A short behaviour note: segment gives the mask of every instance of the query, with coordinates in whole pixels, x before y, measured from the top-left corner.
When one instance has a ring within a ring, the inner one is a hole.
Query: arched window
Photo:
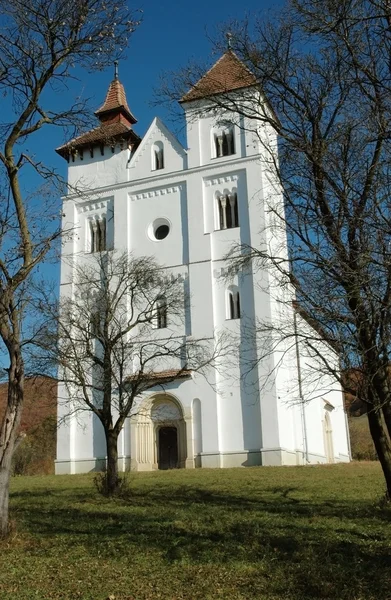
[[[163,144],[160,140],[153,145],[152,150],[152,170],[160,170],[164,168],[164,149]]]
[[[156,327],[159,329],[166,328],[167,326],[167,302],[165,297],[161,295],[156,301]]]
[[[215,158],[231,155],[235,153],[234,133],[233,124],[222,124],[217,126],[213,130],[213,154]]]
[[[95,220],[90,220],[89,222],[89,226],[90,232],[89,230],[90,238],[90,251],[91,253],[95,252],[96,238],[96,229],[97,229]]]
[[[106,218],[104,214],[103,216],[93,219],[89,220],[90,230],[90,253],[98,252],[106,250]]]
[[[98,227],[100,231],[99,242],[99,251],[103,251],[106,250],[106,218],[104,215],[99,219],[98,223]]]
[[[235,286],[231,286],[227,292],[227,319],[240,319],[240,296],[238,288]]]
[[[232,192],[230,193],[226,193],[222,195],[218,195],[217,200],[218,207],[219,225],[219,229],[227,229],[234,228],[239,226],[239,218],[238,207],[237,192]]]

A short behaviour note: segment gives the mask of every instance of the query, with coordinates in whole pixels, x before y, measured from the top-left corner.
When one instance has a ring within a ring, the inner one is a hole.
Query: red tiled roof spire
[[[256,85],[257,81],[255,76],[230,48],[230,38],[229,40],[229,48],[223,55],[199,81],[182,97],[181,102],[185,102],[209,97],[210,96]]]
[[[125,91],[123,86],[118,77],[118,61],[115,61],[115,71],[114,78],[110,84],[104,104],[94,113],[102,123],[110,124],[116,122],[122,122],[130,126],[137,122],[136,118],[132,114],[127,103]]]
[[[82,159],[84,149],[89,149],[92,157],[94,147],[99,146],[103,155],[104,150],[104,146],[111,146],[114,152],[114,147],[118,143],[123,147],[129,146],[134,150],[139,144],[141,140],[139,136],[133,131],[132,126],[137,121],[131,112],[127,103],[124,87],[120,82],[118,78],[118,62],[115,60],[115,69],[114,78],[109,87],[104,104],[94,113],[98,118],[100,122],[99,126],[71,140],[64,145],[56,149],[56,152],[68,160],[79,152]]]

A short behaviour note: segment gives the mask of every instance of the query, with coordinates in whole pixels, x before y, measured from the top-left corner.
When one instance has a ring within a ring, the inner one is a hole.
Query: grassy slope
[[[0,544],[0,599],[67,599],[103,600],[112,595],[117,600],[176,599],[201,600],[275,600],[290,599],[376,600],[390,599],[391,529],[389,510],[380,509],[377,503],[384,490],[378,463],[333,466],[182,471],[131,475],[131,494],[127,500],[110,500],[99,497],[92,487],[92,476],[35,477],[15,478],[12,483],[12,516],[18,527],[11,541]]]

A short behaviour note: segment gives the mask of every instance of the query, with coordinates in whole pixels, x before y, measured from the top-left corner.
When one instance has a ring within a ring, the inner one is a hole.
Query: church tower
[[[229,49],[181,100],[187,124],[187,143],[185,149],[160,120],[155,118],[142,140],[133,130],[136,121],[127,103],[125,92],[116,72],[102,107],[95,113],[101,123],[95,129],[76,138],[56,151],[69,162],[68,178],[71,189],[63,204],[64,231],[75,227],[77,234],[64,241],[61,277],[61,296],[76,294],[72,263],[88,259],[89,254],[113,249],[130,252],[137,256],[152,256],[171,274],[181,280],[190,299],[190,307],[183,326],[182,336],[214,340],[216,332],[227,331],[238,338],[236,354],[230,358],[229,376],[224,368],[213,373],[208,381],[195,372],[151,391],[138,402],[148,408],[127,419],[119,440],[120,468],[139,470],[179,467],[187,468],[295,464],[349,459],[342,396],[335,388],[305,405],[297,397],[299,366],[295,351],[287,363],[277,351],[261,358],[256,330],[256,322],[279,319],[278,282],[273,275],[249,267],[229,280],[225,277],[229,264],[226,257],[233,246],[245,245],[259,248],[266,244],[287,256],[286,238],[274,232],[264,199],[281,202],[281,194],[265,166],[265,158],[258,131],[223,102],[226,95],[239,102],[263,101],[255,77]],[[59,384],[59,425],[56,473],[86,472],[101,467],[106,459],[102,427],[89,413],[82,413],[83,424],[70,413],[65,387]],[[328,430],[333,436],[332,452],[329,432],[326,446],[323,439],[326,404]],[[276,148],[275,134],[271,131],[266,133]],[[167,322],[160,322],[163,337]],[[270,296],[271,285],[276,293]]]

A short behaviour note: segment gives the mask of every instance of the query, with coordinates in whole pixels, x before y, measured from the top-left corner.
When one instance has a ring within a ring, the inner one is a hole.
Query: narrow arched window
[[[90,220],[89,223],[89,227],[90,245],[89,243],[91,253],[95,252],[96,242],[96,224],[95,220]]]
[[[235,287],[233,287],[228,290],[228,300],[227,313],[228,311],[227,318],[230,319],[239,319],[241,315],[240,308],[240,295],[238,289]]]
[[[234,228],[239,226],[239,217],[237,196],[236,192],[231,192],[233,193],[229,193],[217,196],[218,214],[218,221],[219,229],[227,229]]]
[[[219,157],[223,156],[223,150],[224,140],[223,135],[224,134],[220,133],[214,135],[215,153],[215,157]]]
[[[219,228],[222,229],[226,229],[227,227],[226,212],[226,205],[227,199],[225,195],[222,195],[217,198],[218,205],[219,221]]]
[[[231,155],[235,153],[234,134],[233,126],[230,124],[219,125],[213,128],[213,143],[214,147],[213,149],[215,158]]]
[[[102,233],[101,228],[101,224],[99,220],[97,220],[95,224],[95,245],[94,252],[96,252],[100,251],[102,242],[102,238],[101,237]]]
[[[233,127],[231,126],[226,130],[225,134],[226,154],[224,155],[231,155],[235,153],[234,142],[234,136]]]
[[[167,326],[167,302],[165,297],[161,295],[156,301],[156,327],[159,329],[166,328]]]
[[[99,242],[98,251],[102,251],[106,250],[106,217],[104,216],[98,221],[99,237]]]
[[[90,232],[90,252],[93,253],[102,251],[106,250],[106,216],[105,215],[93,219],[89,221]]]
[[[232,228],[240,226],[239,225],[238,205],[237,198],[237,194],[234,192],[229,194],[228,193],[229,209],[227,212],[229,212],[229,219],[230,225]]]
[[[160,170],[164,168],[164,150],[163,143],[159,141],[153,145],[152,150],[152,170]]]

